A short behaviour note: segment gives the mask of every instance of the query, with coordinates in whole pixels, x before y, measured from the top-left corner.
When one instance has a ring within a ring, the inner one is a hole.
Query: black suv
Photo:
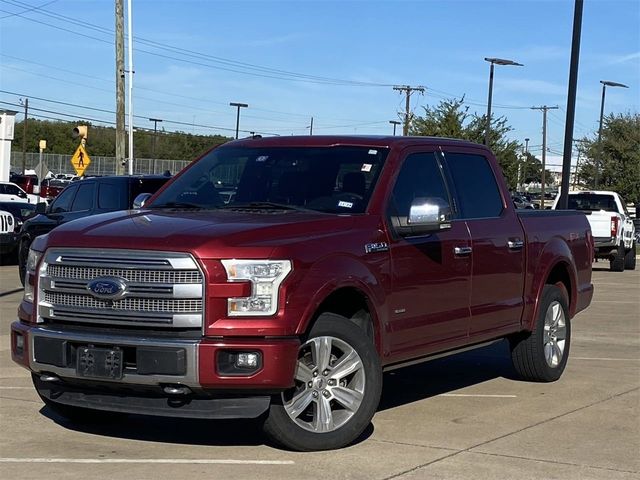
[[[42,202],[37,207],[38,214],[25,222],[21,229],[19,249],[19,270],[20,280],[24,285],[24,275],[26,262],[30,245],[35,237],[48,233],[57,226],[73,220],[93,215],[120,210],[126,210],[132,208],[134,199],[141,193],[154,193],[169,180],[170,176],[145,175],[143,176],[115,176],[93,177],[71,183],[58,195],[47,208]]]

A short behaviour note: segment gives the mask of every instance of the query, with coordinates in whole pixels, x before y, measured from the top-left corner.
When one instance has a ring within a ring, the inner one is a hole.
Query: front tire
[[[636,242],[634,241],[630,250],[625,253],[624,262],[624,268],[630,270],[635,270],[636,266],[636,255],[637,251]]]
[[[18,250],[18,265],[19,277],[23,287],[25,283],[26,271],[26,265],[30,243],[29,241],[25,239],[20,242]]]
[[[550,382],[558,380],[565,369],[569,354],[571,334],[571,328],[567,300],[561,289],[553,285],[544,285],[536,321],[533,331],[529,334],[522,336],[514,337],[510,339],[513,366],[524,380],[539,382]]]
[[[378,406],[382,387],[382,372],[377,352],[372,341],[363,330],[346,318],[335,314],[325,313],[319,317],[299,351],[294,387],[273,398],[264,427],[266,434],[276,442],[290,449],[301,451],[311,451],[335,449],[346,446],[358,438],[369,424]]]

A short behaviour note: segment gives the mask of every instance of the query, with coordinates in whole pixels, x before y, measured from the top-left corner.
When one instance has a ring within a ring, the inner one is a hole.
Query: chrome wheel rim
[[[315,433],[326,433],[336,430],[348,422],[359,409],[363,401],[366,378],[363,363],[357,351],[343,340],[329,336],[314,337],[302,345],[299,352],[295,377],[295,387],[282,394],[283,406],[289,417],[299,426],[308,431]]]
[[[543,342],[544,354],[547,365],[552,368],[557,368],[563,359],[566,343],[566,318],[561,304],[557,301],[553,301],[549,306],[545,315],[544,324]]]

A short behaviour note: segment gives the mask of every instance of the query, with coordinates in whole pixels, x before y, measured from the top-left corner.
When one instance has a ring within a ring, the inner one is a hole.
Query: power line
[[[239,73],[275,79],[325,84],[348,86],[388,87],[390,84],[349,80],[313,75],[279,69],[228,59],[190,50],[135,36],[134,38],[137,43],[164,50],[169,50],[173,53],[186,57],[209,61],[220,65],[216,66],[174,57],[168,55],[137,48],[137,51],[178,61]],[[34,12],[44,16],[92,30],[98,30],[102,33],[113,36],[114,32],[110,29],[62,15],[45,9]],[[104,43],[112,43],[104,39],[74,31],[60,26],[48,23],[18,13],[14,15],[21,17],[21,18],[87,38],[91,38]],[[28,6],[33,6],[23,2],[12,0],[0,0],[14,6]]]
[[[35,65],[50,70],[56,70],[66,73],[112,84],[113,86],[114,81],[61,68],[24,59],[3,53],[0,53],[0,57],[8,58]],[[1,67],[23,72],[36,76],[47,78],[68,84],[76,85],[94,90],[112,93],[112,91],[106,89],[68,80],[50,75],[39,73],[5,64]],[[143,87],[137,87],[137,90],[141,90],[183,99],[192,100],[201,103],[209,103],[218,105],[227,105],[227,103],[202,98],[194,97]],[[307,119],[309,115],[258,108],[251,108],[256,111],[303,118]],[[138,99],[145,100],[156,103],[180,107],[185,107],[184,103],[181,104],[140,95],[136,95]],[[215,113],[227,115],[228,111],[219,111],[199,106],[195,106],[189,105],[189,109],[203,111],[209,113]],[[250,115],[244,115],[245,118],[250,118],[280,122],[286,122],[286,120]],[[322,117],[326,120],[354,122],[361,122],[362,120],[338,118],[326,117]]]
[[[2,17],[0,17],[0,20],[26,13],[42,9],[42,8],[58,1],[59,0],[52,0],[50,1],[45,3],[38,6],[34,6],[23,11],[18,13],[9,14]]]

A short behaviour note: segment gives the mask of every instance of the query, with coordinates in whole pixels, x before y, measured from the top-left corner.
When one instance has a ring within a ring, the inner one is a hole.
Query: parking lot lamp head
[[[491,115],[492,94],[493,86],[494,69],[494,65],[501,65],[522,66],[524,65],[512,60],[490,57],[485,57],[484,60],[490,63],[489,91],[488,92],[487,117],[486,115],[485,141],[484,142],[486,146],[489,146],[490,127]]]
[[[603,123],[605,96],[606,86],[615,87],[630,88],[626,85],[621,83],[610,81],[605,81],[601,80],[600,83],[603,85],[602,90],[601,105],[599,122],[598,141],[598,147],[599,153],[598,157],[601,157],[603,150],[602,151],[601,139]],[[595,169],[594,188],[597,189],[599,182],[599,165],[601,161],[601,158],[597,158],[595,161]]]

